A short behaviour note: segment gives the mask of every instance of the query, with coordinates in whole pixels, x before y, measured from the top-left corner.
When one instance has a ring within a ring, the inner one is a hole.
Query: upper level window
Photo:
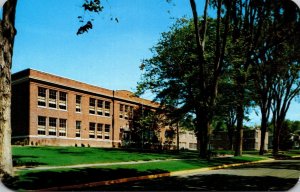
[[[105,116],[108,116],[106,117],[110,116],[110,102],[106,101],[105,102]]]
[[[81,96],[80,95],[76,95],[76,112],[81,112]]]
[[[38,106],[42,106],[46,107],[46,88],[38,87]]]
[[[89,103],[89,113],[91,114],[95,114],[95,109],[96,99],[92,98],[90,98]]]
[[[57,91],[55,90],[51,90],[50,88],[49,93],[49,107],[52,108],[56,108],[57,106]]]
[[[106,101],[105,102],[105,109],[110,109],[110,102]]]
[[[65,110],[67,109],[67,93],[65,92],[59,92],[59,108]]]
[[[103,108],[102,110],[103,106],[103,101],[101,100],[97,100],[97,114],[99,115],[103,115]]]

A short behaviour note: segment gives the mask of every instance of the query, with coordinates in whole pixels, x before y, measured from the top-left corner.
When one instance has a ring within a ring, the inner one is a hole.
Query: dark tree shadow
[[[119,168],[115,169],[97,168],[79,168],[77,169],[66,169],[46,171],[34,171],[26,172],[14,178],[9,180],[9,182],[3,183],[9,188],[15,190],[37,190],[47,188],[64,186],[82,184],[93,182],[97,182],[102,181],[139,176],[152,174],[165,173],[166,171],[158,169],[153,169],[145,171],[138,171],[135,169],[123,169]]]
[[[170,177],[150,180],[146,180],[114,185],[106,186],[101,186],[90,188],[84,188],[79,190],[104,191],[121,191],[119,190],[126,191],[285,191],[290,189],[295,186],[298,180],[296,179],[286,179],[269,176],[265,177],[241,176],[231,175],[216,174],[214,175],[207,175],[183,177]]]

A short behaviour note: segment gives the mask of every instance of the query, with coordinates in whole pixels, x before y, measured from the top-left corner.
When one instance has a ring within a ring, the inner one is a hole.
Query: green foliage
[[[161,114],[154,110],[143,106],[140,107],[136,108],[135,108],[133,112],[134,116],[133,117],[129,122],[130,136],[129,141],[128,139],[124,142],[128,143],[127,146],[139,148],[149,148],[154,145],[160,145],[159,136],[160,127],[164,125],[163,119]]]

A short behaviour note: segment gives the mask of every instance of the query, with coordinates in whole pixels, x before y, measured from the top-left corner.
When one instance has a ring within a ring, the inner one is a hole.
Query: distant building
[[[259,129],[252,129],[250,130],[244,130],[243,137],[243,150],[258,150],[260,149],[261,139],[261,130]],[[217,131],[219,132],[214,132],[211,139],[211,146],[215,149],[229,149],[231,148],[229,145],[228,133],[224,131]],[[267,150],[268,150],[268,144],[269,136],[268,138],[268,133],[267,131],[265,138],[265,145],[264,149]],[[235,139],[233,137],[233,144],[235,143]]]
[[[140,107],[147,107],[153,109],[158,109],[158,104],[145,99],[135,97],[131,92],[122,90],[118,91],[110,90],[69,79],[30,69],[28,69],[12,75],[12,140],[13,144],[37,145],[70,146],[114,147],[119,147],[126,132],[129,132],[129,126],[134,114],[133,113],[134,109]],[[159,138],[165,137],[162,129]]]
[[[179,149],[186,149],[193,150],[197,150],[197,139],[195,134],[194,131],[185,130],[183,129],[179,129]],[[176,141],[175,144],[177,143]]]

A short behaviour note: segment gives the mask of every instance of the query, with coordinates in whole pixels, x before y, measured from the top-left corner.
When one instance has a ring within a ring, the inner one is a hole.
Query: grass
[[[152,153],[143,153],[136,151],[129,151],[117,149],[93,148],[69,147],[35,147],[25,146],[21,147],[15,146],[13,148],[13,155],[14,165],[17,166],[27,165],[28,166],[42,166],[40,165],[49,166],[62,166],[66,165],[87,164],[100,163],[115,162],[138,161],[142,160],[146,161],[148,160],[159,159],[161,160],[171,158],[177,158],[177,156],[165,153],[166,154]]]
[[[210,161],[197,158],[199,153],[191,151],[180,152],[179,154],[173,154],[169,152],[154,153],[148,152],[131,151],[116,149],[90,148],[62,147],[26,147],[13,147],[13,158],[17,166],[18,165],[47,166],[55,166],[81,164],[94,163],[117,162],[160,159],[163,160],[175,158],[181,160],[174,160],[158,162],[150,162],[141,164],[104,166],[66,169],[66,168],[47,170],[19,170],[16,177],[9,181],[8,186],[15,190],[34,190],[57,186],[71,185],[98,181],[107,180],[130,177],[160,173],[166,173],[176,171],[195,169],[220,165],[227,164],[246,162],[261,160],[266,158],[253,155],[247,155],[240,157],[232,157],[214,158]]]
[[[205,160],[197,159],[188,160],[190,159],[183,159],[174,161],[152,162],[142,164],[120,165],[109,166],[101,167],[102,166],[85,168],[63,169],[65,168],[60,169],[39,171],[37,170],[27,170],[19,171],[18,175],[15,179],[9,186],[11,188],[15,190],[36,190],[45,188],[69,185],[74,185],[82,183],[85,183],[123,178],[133,177],[152,174],[162,173],[166,173],[176,171],[195,169],[215,166],[225,164],[237,163],[244,162],[255,161],[263,159],[263,158],[254,157],[250,156],[245,156],[239,157],[216,158],[209,161]]]

